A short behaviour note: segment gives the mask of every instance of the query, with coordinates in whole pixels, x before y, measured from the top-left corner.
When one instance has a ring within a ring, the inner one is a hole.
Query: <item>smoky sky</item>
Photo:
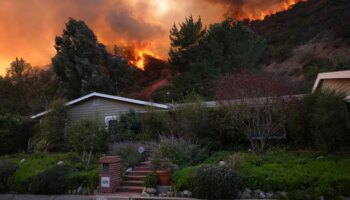
[[[120,11],[115,13],[111,13],[107,16],[107,20],[111,28],[121,36],[128,39],[142,41],[147,39],[151,37],[162,35],[167,31],[160,26],[161,25],[156,25],[139,20],[131,16],[129,12],[124,11]]]
[[[218,22],[224,19],[228,12],[234,15],[234,11],[238,13],[246,13],[255,12],[259,13],[260,10],[275,6],[282,2],[290,0],[184,0],[0,0],[0,74],[3,74],[5,70],[16,57],[22,57],[28,62],[35,66],[41,66],[49,64],[52,58],[55,54],[54,43],[55,36],[61,35],[69,17],[85,21],[88,26],[92,29],[101,43],[105,44],[108,48],[112,49],[114,45],[124,46],[133,45],[133,43],[141,43],[150,50],[158,54],[162,58],[166,59],[170,44],[169,37],[169,30],[173,24],[183,22],[185,18],[192,14],[194,18],[201,16],[202,20],[205,25]],[[272,5],[265,5],[264,1]]]

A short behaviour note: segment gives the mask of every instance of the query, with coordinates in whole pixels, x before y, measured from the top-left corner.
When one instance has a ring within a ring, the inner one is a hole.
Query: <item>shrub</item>
[[[168,112],[161,112],[153,110],[150,109],[149,111],[142,114],[141,116],[142,132],[147,139],[157,139],[159,135],[165,132],[169,132],[169,125],[170,117]]]
[[[57,159],[53,156],[43,156],[41,157],[33,158],[25,160],[24,162],[19,164],[17,169],[13,176],[9,177],[8,181],[8,185],[11,191],[15,191],[21,193],[29,192],[31,187],[31,185],[36,176],[50,167],[57,162]]]
[[[199,165],[195,166],[192,166],[186,167],[177,171],[175,171],[172,175],[172,184],[175,191],[180,191],[188,189],[190,189],[192,177],[193,172],[199,168],[201,166]]]
[[[183,168],[184,167],[197,164],[206,158],[206,150],[201,148],[199,145],[190,142],[182,138],[168,137],[160,137],[160,141],[157,147],[154,151],[152,157],[152,164],[154,167],[159,169],[165,161],[176,165],[175,167]]]
[[[22,151],[27,151],[28,139],[34,135],[33,122],[31,119],[25,117],[12,115],[3,115],[5,116],[0,116],[0,155],[7,154],[16,153]]]
[[[211,121],[211,114],[209,109],[202,103],[202,99],[196,94],[189,94],[173,108],[170,114],[171,115],[171,119],[169,124],[170,128],[170,133],[178,137],[182,137],[188,140],[192,140],[192,141],[196,140],[199,144],[203,145],[207,145],[211,143],[211,132],[213,132]]]
[[[139,152],[138,149],[141,146],[145,147],[146,145],[140,143],[132,142],[119,142],[121,143],[116,143],[110,146],[110,152],[113,154],[120,156],[122,160],[122,165],[126,168],[133,167],[145,159],[144,155]]]
[[[70,174],[68,178],[69,186],[69,188],[73,190],[78,188],[80,186],[84,186],[88,188],[88,192],[91,193],[97,188],[99,181],[99,173],[98,169],[92,169],[94,170],[84,171],[78,171]]]
[[[153,172],[153,173],[148,174],[144,179],[144,186],[148,188],[153,188],[157,185],[158,179],[159,179],[158,174]]]
[[[344,101],[344,94],[339,94],[334,91],[319,91],[305,97],[305,103],[308,114],[308,118],[309,128],[314,144],[317,149],[333,152],[341,150],[347,146],[349,141],[346,117],[346,105]]]
[[[227,160],[232,153],[227,151],[219,151],[214,153],[203,162],[205,164],[211,164],[215,165],[219,163],[221,161],[227,161]]]
[[[237,197],[238,192],[240,183],[239,181],[239,177],[238,173],[234,170],[228,167],[224,166],[219,166],[207,165],[209,166],[204,166],[198,169],[193,173],[192,178],[191,190],[194,196],[198,198],[209,199],[229,199]]]
[[[105,149],[106,143],[107,135],[103,125],[96,121],[90,120],[81,120],[69,126],[68,131],[68,140],[71,147],[74,151],[79,152],[82,156],[81,161],[87,166],[89,166],[92,154],[97,151]]]
[[[0,163],[0,192],[7,192],[9,188],[7,182],[9,177],[13,175],[16,171],[17,167],[18,167],[16,163],[11,160],[5,159],[7,160],[1,160]]]
[[[236,150],[246,149],[250,146],[247,136],[242,132],[238,130],[239,124],[234,123],[234,114],[228,106],[219,106],[213,110],[212,118],[212,122],[215,129],[212,139],[211,144],[215,145],[216,149],[223,149],[223,146],[225,149]]]
[[[122,141],[129,140],[127,141],[133,140],[131,141],[139,140],[141,137],[141,122],[139,114],[132,110],[128,111],[130,112],[120,115],[119,120],[117,120],[113,123],[114,122],[110,122],[108,131],[112,141]]]
[[[65,104],[65,100],[61,99],[58,99],[51,103],[50,107],[51,111],[44,116],[43,121],[42,128],[39,135],[36,135],[36,142],[35,146],[36,150],[43,151],[51,151],[53,152],[66,150],[67,146],[65,135],[65,129],[67,122],[67,116]]]
[[[32,184],[31,185],[31,192],[38,194],[62,194],[64,193],[69,189],[69,185],[68,176],[76,170],[70,166],[66,165],[56,165],[42,172],[35,177]]]
[[[260,189],[264,191],[287,191],[289,199],[296,199],[296,196],[303,195],[298,191],[303,191],[312,197],[312,199],[320,199],[321,194],[326,199],[336,199],[341,195],[346,196],[350,195],[350,172],[347,166],[350,166],[350,159],[342,156],[325,156],[320,159],[314,159],[317,157],[309,153],[299,154],[294,154],[282,152],[267,152],[265,155],[257,156],[253,154],[243,154],[242,158],[240,174],[243,187],[248,187],[252,189]],[[306,199],[305,195],[298,199]]]

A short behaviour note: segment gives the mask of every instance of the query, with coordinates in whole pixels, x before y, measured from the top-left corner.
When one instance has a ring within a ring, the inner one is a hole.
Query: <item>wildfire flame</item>
[[[277,5],[273,7],[271,7],[267,10],[262,10],[260,9],[255,12],[254,9],[249,9],[243,8],[243,12],[241,13],[236,13],[235,19],[236,18],[240,20],[244,19],[257,20],[264,20],[265,17],[269,15],[271,15],[284,10],[288,10],[290,7],[299,2],[303,2],[307,0],[285,0],[283,1],[282,1]]]
[[[149,49],[147,44],[134,44],[127,56],[129,60],[129,63],[133,65],[142,70],[144,70],[146,63],[147,56],[150,56],[159,59],[161,59],[161,57],[157,54],[151,50]]]

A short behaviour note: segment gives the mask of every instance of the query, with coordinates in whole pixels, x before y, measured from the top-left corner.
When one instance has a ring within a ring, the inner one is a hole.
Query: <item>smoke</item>
[[[142,41],[150,38],[163,35],[166,31],[160,26],[145,22],[141,20],[141,21],[134,18],[127,12],[123,11],[122,11],[118,13],[110,13],[107,19],[113,31],[114,31],[120,36],[125,39]]]
[[[49,64],[52,58],[55,54],[54,43],[54,39],[56,35],[61,35],[67,21],[69,17],[85,21],[97,36],[98,40],[103,43],[112,50],[114,45],[123,46],[129,46],[135,43],[147,44],[147,48],[164,59],[166,59],[170,44],[169,37],[169,30],[173,24],[181,22],[188,16],[192,14],[194,17],[201,16],[203,23],[207,25],[213,23],[223,20],[225,14],[236,15],[242,15],[249,10],[258,12],[260,7],[265,9],[275,3],[281,2],[278,0],[241,0],[237,1],[231,0],[179,0],[175,1],[171,0],[0,0],[0,74],[3,74],[11,62],[17,57],[22,57],[28,62],[35,66],[41,66]],[[244,8],[249,6],[248,10]]]

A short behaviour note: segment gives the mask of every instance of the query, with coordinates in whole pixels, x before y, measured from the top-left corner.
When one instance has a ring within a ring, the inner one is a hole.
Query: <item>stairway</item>
[[[139,166],[134,167],[132,172],[128,173],[128,175],[124,176],[124,180],[121,182],[121,186],[118,188],[116,192],[138,193],[142,193],[144,186],[144,179],[148,174],[153,172],[151,168],[151,161],[143,161],[145,162],[141,162]]]

